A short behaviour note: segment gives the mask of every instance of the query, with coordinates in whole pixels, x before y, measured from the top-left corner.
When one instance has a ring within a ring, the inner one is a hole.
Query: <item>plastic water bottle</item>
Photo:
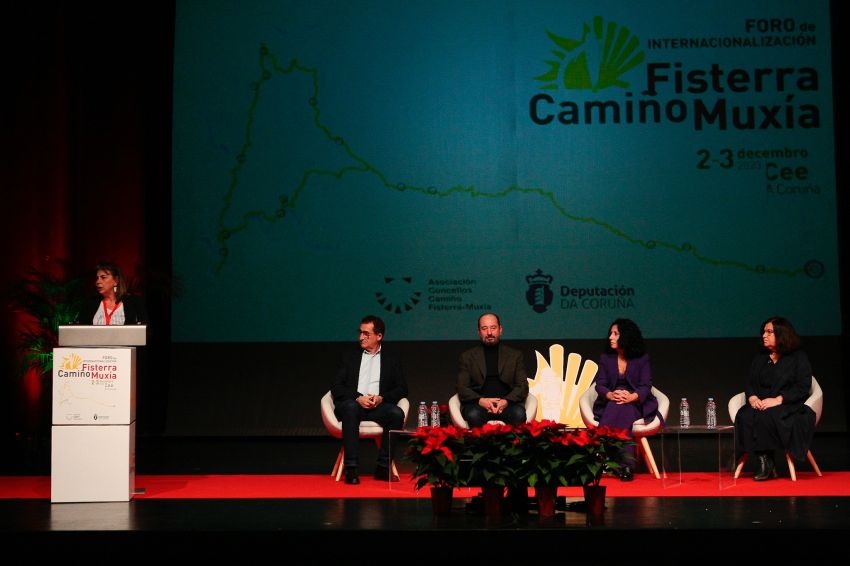
[[[706,406],[706,422],[707,428],[713,429],[717,427],[716,403],[712,397],[709,397]]]
[[[432,427],[440,427],[440,413],[439,406],[437,401],[432,401],[430,415],[430,422]]]
[[[689,404],[687,399],[683,397],[681,400],[679,408],[680,416],[680,427],[684,428],[688,428],[690,425],[690,411]]]
[[[428,427],[428,413],[425,401],[420,401],[418,411],[418,428]]]

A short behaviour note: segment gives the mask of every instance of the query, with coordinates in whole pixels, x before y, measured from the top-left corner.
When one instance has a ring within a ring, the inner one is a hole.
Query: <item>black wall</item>
[[[214,344],[176,344],[172,346],[171,387],[166,434],[197,436],[296,436],[327,435],[320,416],[319,401],[331,385],[339,356],[355,344],[331,343],[218,343]],[[749,339],[682,340],[648,340],[654,385],[670,397],[672,407],[667,419],[678,422],[678,400],[685,395],[691,403],[693,424],[704,424],[703,407],[708,396],[714,396],[718,405],[718,424],[730,423],[726,407],[730,397],[742,391],[752,357],[758,352],[759,340]],[[398,347],[402,353],[411,403],[436,400],[443,404],[453,395],[459,354],[474,345],[475,341],[417,342],[392,343],[388,339],[386,347]],[[824,394],[824,413],[819,431],[846,431],[844,390],[840,362],[840,337],[809,337],[804,345]],[[548,360],[551,341],[506,341],[523,351],[530,378],[536,373],[536,349]],[[577,352],[585,359],[597,360],[604,343],[600,340],[561,341],[566,353]]]

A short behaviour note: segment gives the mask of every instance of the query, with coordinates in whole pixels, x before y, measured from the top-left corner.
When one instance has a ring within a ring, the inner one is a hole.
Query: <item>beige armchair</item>
[[[460,428],[469,428],[468,424],[463,417],[461,411],[461,403],[458,394],[454,394],[449,400],[448,404],[450,417],[454,425]],[[535,419],[537,411],[537,398],[530,394],[526,397],[525,406],[525,410],[528,423]],[[492,420],[488,423],[492,423],[505,424],[501,420]]]
[[[662,421],[657,416],[648,423],[643,418],[635,421],[632,428],[632,433],[643,456],[648,470],[658,479],[662,479],[647,438],[659,432],[662,427]],[[598,396],[594,385],[591,385],[580,398],[580,408],[582,419],[586,426],[598,426],[598,422],[593,415],[593,406]],[[662,392],[653,386],[651,390],[658,402],[658,412],[665,421],[669,411],[669,398]]]
[[[811,385],[808,398],[804,403],[810,407],[815,413],[816,417],[815,427],[820,422],[823,405],[823,394],[822,390],[814,376],[812,376]],[[728,411],[731,420],[734,424],[737,413],[746,402],[745,392],[741,392],[729,399],[728,406]],[[792,481],[796,481],[796,471],[792,456],[786,452],[786,460]],[[817,476],[821,477],[822,473],[817,464],[810,450],[809,449],[806,456]],[[743,467],[747,460],[749,455],[745,453],[740,459],[737,464],[734,475],[736,479],[740,476]]]
[[[329,390],[321,399],[321,413],[323,422],[328,432],[335,438],[342,439],[342,424],[335,415],[333,398]],[[361,421],[359,429],[360,438],[371,438],[375,440],[376,444],[380,447],[381,438],[383,433],[383,427],[374,421]],[[343,471],[344,453],[344,447],[341,447],[330,475],[335,476],[336,481],[340,480]],[[409,402],[407,398],[403,398],[397,403],[404,413],[404,423],[406,423],[409,411]],[[392,473],[398,475],[395,463],[391,461]]]

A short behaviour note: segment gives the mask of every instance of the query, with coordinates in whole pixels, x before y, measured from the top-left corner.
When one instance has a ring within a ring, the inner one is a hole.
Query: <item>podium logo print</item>
[[[547,35],[557,47],[550,52],[556,57],[545,62],[549,65],[549,71],[533,78],[541,83],[541,90],[557,90],[561,87],[567,90],[590,90],[595,92],[612,87],[628,88],[630,84],[621,77],[642,63],[645,57],[644,52],[639,49],[640,41],[628,28],[611,21],[606,23],[601,16],[595,16],[591,23],[584,22],[580,39],[566,38],[547,30]]]
[[[535,273],[530,275],[526,276],[526,280],[529,285],[526,295],[526,300],[535,312],[540,313],[545,312],[552,302],[554,296],[550,286],[553,280],[552,275],[543,274],[542,269],[537,269]]]
[[[60,367],[67,370],[75,370],[81,368],[82,359],[80,356],[74,353],[68,355],[63,357]]]

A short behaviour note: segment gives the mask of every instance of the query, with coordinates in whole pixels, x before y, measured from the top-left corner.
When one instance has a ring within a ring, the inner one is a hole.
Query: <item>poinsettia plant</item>
[[[627,430],[604,426],[573,430],[566,432],[562,437],[560,441],[572,447],[572,454],[567,463],[570,476],[580,485],[591,485],[598,486],[605,471],[616,471],[626,464],[624,460],[628,458],[626,448],[635,444]]]
[[[465,445],[465,431],[454,426],[450,425],[443,427],[423,427],[414,434],[407,444],[407,458],[416,465],[412,476],[416,482],[416,490],[428,485],[436,487],[453,487],[461,485],[459,475],[459,461]]]
[[[466,434],[463,456],[468,465],[463,468],[461,480],[462,485],[504,487],[518,484],[518,472],[521,466],[522,458],[522,449],[519,442],[516,428],[510,425],[488,423],[482,426],[470,429]]]
[[[426,485],[441,487],[451,486],[500,487],[550,485],[599,485],[605,470],[616,471],[625,464],[626,447],[634,444],[628,431],[604,426],[586,429],[570,429],[558,422],[545,421],[534,421],[518,425],[490,424],[468,430],[451,425],[443,427],[424,427],[414,434],[408,443],[407,456],[416,466],[413,474],[417,490]]]
[[[521,464],[518,470],[518,477],[532,487],[538,485],[569,485],[570,475],[569,461],[574,453],[573,446],[563,440],[569,436],[566,425],[550,420],[526,422],[516,426],[515,430],[519,448],[521,452]]]

